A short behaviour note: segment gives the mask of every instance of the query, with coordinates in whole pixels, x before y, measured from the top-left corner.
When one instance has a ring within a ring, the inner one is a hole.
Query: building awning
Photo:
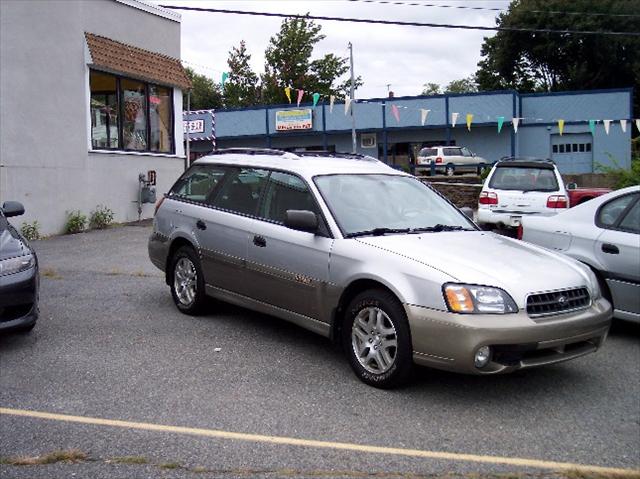
[[[85,36],[91,57],[91,65],[112,72],[160,84],[178,87],[183,90],[191,89],[192,84],[179,60],[168,56],[146,50],[126,44],[101,36],[85,32]]]

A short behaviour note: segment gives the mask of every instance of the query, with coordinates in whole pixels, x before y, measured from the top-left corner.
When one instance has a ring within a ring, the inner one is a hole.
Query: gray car
[[[640,186],[634,186],[612,192],[596,198],[551,217],[524,217],[520,233],[523,240],[563,253],[586,264],[595,271],[601,282],[604,294],[613,304],[615,317],[631,321],[640,322]]]
[[[568,360],[596,351],[604,342],[611,322],[611,305],[600,293],[598,282],[591,270],[577,261],[516,240],[484,232],[442,196],[412,176],[399,172],[370,157],[323,153],[297,154],[266,150],[228,150],[197,160],[180,178],[158,206],[148,252],[153,263],[164,272],[178,310],[193,315],[206,308],[206,296],[277,316],[342,343],[356,376],[372,386],[390,388],[407,380],[414,363],[452,371],[476,374],[495,374]]]

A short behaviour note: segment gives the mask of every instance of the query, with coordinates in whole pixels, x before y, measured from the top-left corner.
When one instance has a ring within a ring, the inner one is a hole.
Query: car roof
[[[504,167],[539,168],[545,169],[549,169],[553,170],[555,168],[555,164],[552,160],[526,157],[504,157],[498,161],[495,165],[496,168]]]
[[[411,176],[403,172],[394,169],[375,158],[362,155],[347,153],[336,153],[320,151],[292,152],[266,149],[238,149],[219,150],[197,160],[193,164],[220,164],[232,166],[244,166],[256,168],[265,168],[289,171],[307,177],[318,175],[355,173],[360,174],[368,173],[389,174]]]

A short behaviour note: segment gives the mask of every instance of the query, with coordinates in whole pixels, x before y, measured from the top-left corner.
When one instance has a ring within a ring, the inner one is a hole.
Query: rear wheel
[[[205,301],[204,281],[199,259],[192,247],[184,246],[175,251],[171,261],[171,271],[170,285],[173,299],[178,309],[185,314],[196,315],[202,311]]]
[[[455,170],[454,166],[449,164],[449,165],[446,166],[445,172],[446,176],[448,176],[450,177],[454,175],[455,171]]]
[[[399,386],[407,380],[413,365],[412,350],[409,327],[404,310],[396,298],[386,290],[371,289],[358,294],[351,302],[346,310],[342,332],[343,347],[347,354],[352,368],[358,377],[364,382],[372,386],[385,389]]]
[[[477,172],[478,176],[480,176],[485,172],[486,168],[487,167],[483,164],[482,164],[478,166]]]

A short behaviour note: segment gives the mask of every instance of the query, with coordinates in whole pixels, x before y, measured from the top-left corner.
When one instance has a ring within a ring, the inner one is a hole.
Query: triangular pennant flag
[[[612,120],[603,120],[604,128],[607,135],[609,134],[610,126]]]
[[[497,119],[497,125],[498,133],[500,133],[503,126],[503,125],[505,118],[504,116],[499,116]]]
[[[454,126],[454,129],[459,115],[459,113],[455,112],[452,113],[451,122],[453,128]]]
[[[228,72],[224,72],[222,73],[221,82],[221,86],[224,87],[224,85],[229,76]]]
[[[299,108],[302,98],[303,98],[304,90],[300,89],[298,89],[297,92],[298,92],[297,101],[297,105]]]
[[[563,134],[564,127],[565,121],[564,119],[560,119],[559,118],[558,123],[559,133],[561,137]]]
[[[330,95],[330,112],[331,114],[334,106],[335,98],[335,96],[334,95]]]
[[[467,113],[466,118],[466,122],[468,131],[472,130],[471,129],[471,126],[473,119],[474,114]]]
[[[635,122],[637,130],[640,132],[640,119],[636,119]]]
[[[590,121],[589,119],[589,128],[593,136],[594,134],[595,136],[595,126],[596,120],[591,119]]]
[[[291,87],[288,86],[284,88],[285,94],[290,104],[291,102]]]
[[[391,110],[393,115],[398,123],[400,122],[400,119],[398,107],[394,104],[391,105]]]
[[[421,109],[421,125],[424,126],[428,115],[431,110],[427,109]]]
[[[352,99],[348,97],[346,97],[345,100],[345,115],[347,114],[351,105]]]
[[[520,118],[515,117],[511,119],[513,120],[512,121],[514,132],[515,133],[517,133],[518,129],[518,125],[519,125]]]
[[[627,120],[625,119],[621,119],[620,122],[620,124],[622,131],[626,133],[627,124]]]
[[[313,93],[312,98],[313,96],[313,107],[315,108],[319,100],[320,96],[320,94],[318,93]]]

